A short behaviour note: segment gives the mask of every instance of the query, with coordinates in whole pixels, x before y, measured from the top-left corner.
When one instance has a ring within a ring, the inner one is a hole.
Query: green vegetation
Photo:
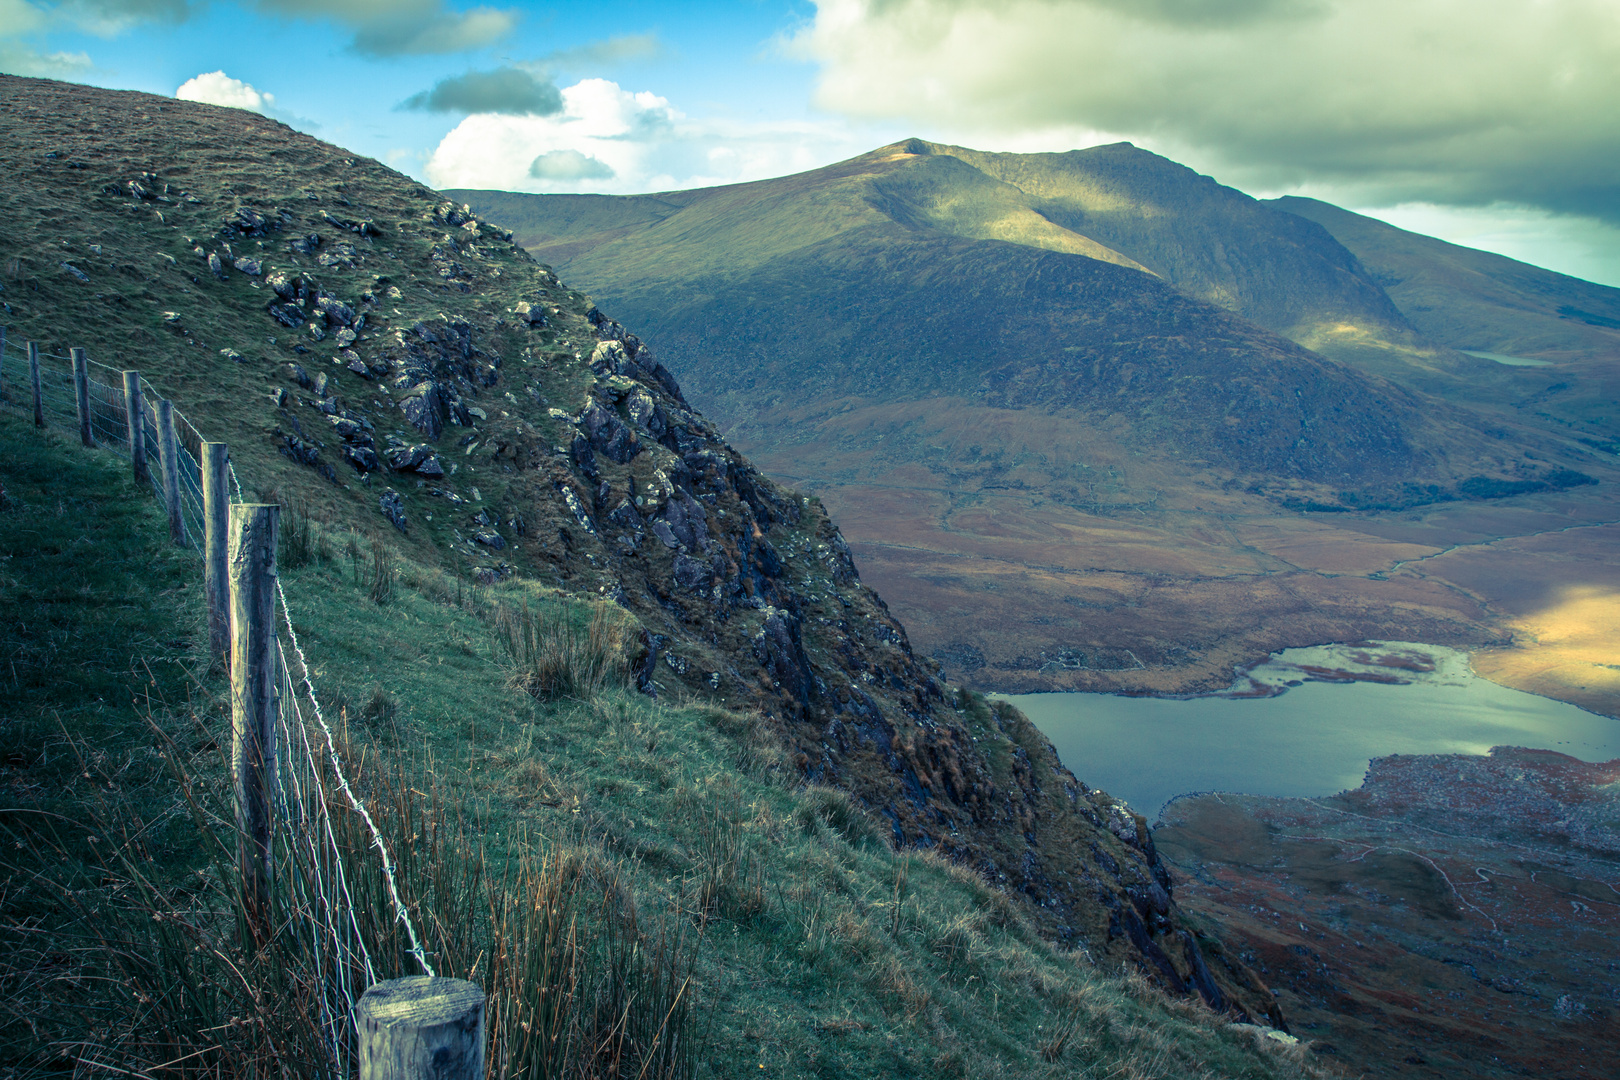
[[[400,558],[388,573],[393,594],[377,602],[372,543],[319,520],[310,524],[309,562],[282,575],[327,713],[348,716],[342,751],[397,848],[406,890],[441,972],[475,978],[492,990],[493,1063],[514,1075],[558,1075],[542,1050],[563,1045],[579,1075],[634,1076],[650,1056],[649,1076],[934,1076],[1295,1077],[1315,1074],[1283,1049],[1266,1049],[1197,1004],[1171,1002],[1137,978],[1099,970],[1036,936],[1015,903],[970,872],[928,854],[889,852],[881,827],[842,792],[800,785],[763,717],[688,700],[653,701],[621,685],[622,637],[599,608],[526,583],[467,590],[439,570]],[[309,1011],[296,1008],[309,977],[291,942],[248,955],[236,934],[218,861],[197,834],[221,835],[220,688],[199,666],[196,557],[166,547],[164,521],[113,457],[25,427],[1,411],[10,509],[0,512],[1,604],[14,700],[5,723],[7,889],[0,901],[0,1018],[11,1076],[45,1074],[95,1052],[127,1069],[214,1047],[162,1075],[223,1072],[310,1043]],[[411,971],[356,823],[334,806],[382,975]],[[532,671],[566,672],[574,692],[529,693]]]

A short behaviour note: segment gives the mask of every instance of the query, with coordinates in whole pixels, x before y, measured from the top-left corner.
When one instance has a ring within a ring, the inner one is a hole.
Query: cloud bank
[[[790,43],[796,51],[819,62],[818,103],[848,116],[904,119],[922,127],[992,142],[1045,131],[1087,129],[1131,138],[1221,172],[1223,179],[1254,189],[1327,188],[1371,206],[1415,202],[1473,206],[1507,202],[1620,222],[1620,9],[1610,0],[817,0],[817,15]]]
[[[403,109],[433,112],[490,113],[513,115],[550,115],[562,110],[562,94],[551,81],[519,68],[507,66],[490,71],[476,71],[442,80],[430,90],[413,95],[400,105]]]
[[[591,77],[561,90],[562,108],[549,116],[522,116],[488,112],[469,115],[438,144],[424,170],[429,183],[438,188],[480,188],[518,191],[627,193],[695,187],[757,179],[804,170],[871,148],[861,141],[870,138],[841,123],[746,124],[691,119],[658,94],[628,91],[609,80]]]

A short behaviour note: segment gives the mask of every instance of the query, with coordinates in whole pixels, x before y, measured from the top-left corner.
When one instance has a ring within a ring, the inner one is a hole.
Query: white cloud
[[[820,62],[818,102],[847,116],[903,118],[939,137],[985,144],[1045,129],[1084,129],[1113,133],[1216,170],[1228,183],[1276,189],[1318,180],[1357,190],[1364,205],[1410,201],[1478,205],[1503,201],[1620,220],[1620,33],[1614,0],[999,0],[817,0],[816,19],[791,40],[800,54]]]
[[[271,94],[258,91],[248,83],[230,77],[221,70],[196,76],[182,84],[174,93],[177,99],[248,110],[270,115],[273,110],[274,98]]]
[[[585,79],[561,90],[563,110],[550,116],[470,115],[442,139],[424,170],[429,183],[440,188],[476,188],[539,192],[628,193],[705,186],[764,178],[811,168],[873,148],[847,124],[819,123],[740,124],[719,120],[689,118],[657,93],[626,91],[611,80]]]

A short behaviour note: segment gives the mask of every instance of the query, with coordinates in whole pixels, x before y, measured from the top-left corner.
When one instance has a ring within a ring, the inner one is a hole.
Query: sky
[[[1620,0],[738,0],[672,4],[632,1],[469,3],[459,0],[0,0],[0,69],[256,110],[440,187],[632,193],[745,181],[814,168],[911,136],[991,150],[1058,151],[1127,139],[1258,197],[1295,193],[1324,199],[1423,232],[1620,287]]]

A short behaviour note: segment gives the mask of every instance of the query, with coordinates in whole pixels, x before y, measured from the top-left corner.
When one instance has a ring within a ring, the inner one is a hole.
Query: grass
[[[1303,1077],[1319,1073],[1284,1051],[1263,1048],[1198,1005],[1170,1001],[1131,975],[1100,970],[1038,938],[1009,899],[968,870],[927,854],[890,852],[885,829],[845,793],[800,785],[782,762],[778,736],[759,715],[633,692],[615,672],[625,638],[599,607],[566,601],[531,583],[465,588],[436,569],[397,559],[390,603],[376,603],[364,565],[378,561],[379,542],[312,521],[308,563],[282,572],[298,632],[329,715],[347,722],[341,750],[396,847],[406,895],[441,972],[476,979],[491,991],[492,1075],[695,1076],[848,1077]],[[0,906],[6,961],[0,965],[0,1070],[21,1078],[72,1067],[71,1057],[153,1065],[195,1054],[163,1075],[228,1072],[307,1052],[318,1031],[306,969],[292,950],[247,950],[231,922],[229,879],[197,830],[226,836],[218,740],[224,716],[197,649],[200,597],[193,554],[167,549],[157,508],[122,478],[118,460],[31,432],[0,411],[12,508],[0,514],[5,639],[17,702],[6,718],[7,880]],[[381,974],[412,971],[354,817],[333,809]],[[511,646],[517,632],[581,658],[568,693],[530,693],[537,651]]]

